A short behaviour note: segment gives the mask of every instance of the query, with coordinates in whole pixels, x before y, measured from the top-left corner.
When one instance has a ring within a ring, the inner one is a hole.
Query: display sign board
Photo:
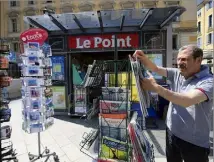
[[[163,65],[163,54],[146,54],[149,59],[156,65],[162,67]],[[157,74],[152,72],[152,76],[153,75],[155,79],[163,79],[163,77]]]
[[[47,31],[46,31],[42,29],[36,28],[32,28],[28,30],[27,30],[22,33],[21,32],[20,39],[23,43],[36,42],[37,42],[41,45],[43,44],[48,37],[48,35]]]
[[[52,63],[52,80],[59,80],[63,81],[65,80],[65,76],[64,69],[65,71],[64,66],[64,61],[65,63],[64,58],[64,56],[53,56],[51,57]]]
[[[115,34],[105,34],[101,35],[97,35],[81,36],[70,36],[69,39],[69,48],[72,49],[87,49],[106,48],[114,48],[115,46]],[[117,40],[117,47],[120,48],[138,48],[139,46],[139,37],[137,33],[133,33],[131,34],[116,34]]]
[[[65,109],[66,107],[65,92],[65,87],[63,86],[54,86],[52,87],[53,95],[53,101],[54,109]]]

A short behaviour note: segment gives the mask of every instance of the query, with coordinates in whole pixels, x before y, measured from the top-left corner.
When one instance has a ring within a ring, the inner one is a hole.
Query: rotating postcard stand
[[[38,155],[36,155],[29,153],[29,158],[31,162],[37,161],[42,158],[47,158],[48,160],[50,156],[53,156],[55,161],[59,161],[57,156],[55,152],[51,153],[47,146],[43,152],[41,152],[41,139],[40,132],[44,131],[50,127],[54,122],[53,116],[54,112],[52,100],[52,91],[51,87],[52,83],[51,81],[52,71],[51,52],[50,46],[42,42],[28,42],[24,42],[23,35],[30,32],[30,34],[35,32],[39,33],[38,29],[30,29],[20,36],[23,43],[24,50],[22,56],[23,63],[22,70],[22,97],[23,107],[22,112],[23,122],[22,127],[25,132],[30,133],[38,133]],[[40,36],[43,37],[42,33]]]

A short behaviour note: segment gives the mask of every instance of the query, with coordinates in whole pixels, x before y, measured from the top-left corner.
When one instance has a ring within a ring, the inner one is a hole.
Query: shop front
[[[133,9],[127,10],[103,11],[96,11],[77,13],[56,14],[46,13],[44,15],[34,16],[28,16],[24,18],[27,23],[46,30],[49,34],[49,43],[51,46],[53,55],[52,59],[53,67],[53,76],[52,80],[54,85],[53,89],[54,95],[55,113],[66,113],[70,115],[75,114],[72,108],[72,104],[75,97],[75,87],[81,84],[87,71],[88,65],[93,64],[93,60],[123,60],[128,59],[128,55],[132,55],[134,51],[139,49],[143,50],[156,65],[172,67],[172,31],[171,24],[175,17],[180,15],[186,10],[181,7],[169,7],[167,8]],[[154,74],[159,84],[163,85],[167,84],[165,78]],[[83,94],[88,92],[82,92]]]

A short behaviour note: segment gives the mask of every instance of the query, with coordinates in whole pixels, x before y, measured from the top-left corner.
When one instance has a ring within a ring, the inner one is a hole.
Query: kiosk
[[[81,82],[84,76],[85,68],[95,60],[113,60],[128,59],[128,55],[133,53],[136,49],[141,49],[158,65],[172,67],[172,29],[171,24],[176,17],[181,15],[186,9],[182,7],[174,6],[175,7],[159,8],[146,8],[138,9],[116,10],[95,11],[75,13],[54,14],[50,12],[45,12],[44,15],[32,16],[28,16],[24,17],[24,21],[36,27],[44,29],[49,33],[49,43],[51,47],[53,55],[53,84],[56,86],[52,89],[56,96],[55,105],[56,103],[55,112],[58,113],[66,113],[70,115],[74,114],[69,103],[74,97],[73,93],[75,85]],[[155,76],[159,83],[160,84],[166,84],[165,78],[159,76]]]

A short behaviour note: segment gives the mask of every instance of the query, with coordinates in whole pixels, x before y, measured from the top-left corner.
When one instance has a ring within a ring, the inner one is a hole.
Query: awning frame
[[[24,21],[36,27],[41,28],[45,30],[49,33],[53,33],[74,35],[79,34],[77,35],[82,35],[100,33],[109,33],[132,32],[138,32],[144,30],[161,30],[165,28],[169,24],[172,22],[174,17],[181,15],[185,11],[185,7],[176,6],[172,7],[160,8],[138,9],[116,10],[110,11],[106,10],[93,12],[95,11],[86,12],[72,13],[58,14],[48,13],[47,12],[43,15],[32,16],[28,16],[24,17]],[[115,13],[117,10],[119,13],[119,17],[114,19],[110,16]],[[46,26],[46,22],[43,16],[49,17],[50,21],[47,21],[53,23],[53,25],[48,23]],[[134,11],[139,13],[133,17]],[[67,22],[66,17],[71,22]],[[95,27],[88,27],[93,25]],[[107,17],[109,13],[110,17]],[[71,14],[67,16],[66,14]]]

